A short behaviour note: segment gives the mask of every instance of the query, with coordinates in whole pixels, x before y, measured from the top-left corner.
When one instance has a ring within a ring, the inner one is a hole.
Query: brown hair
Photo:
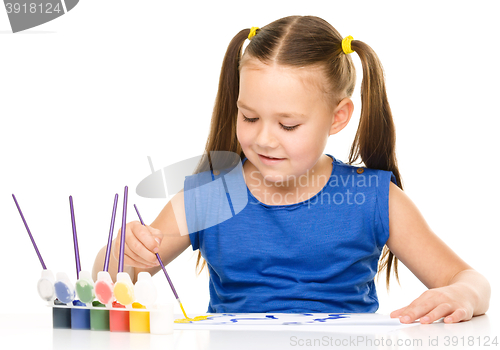
[[[242,160],[245,156],[236,137],[236,126],[238,110],[236,105],[239,92],[239,70],[248,58],[257,59],[265,64],[275,63],[279,65],[293,67],[319,67],[328,80],[328,92],[336,105],[343,99],[352,96],[356,79],[355,68],[351,57],[342,51],[342,36],[327,22],[320,18],[312,16],[289,16],[275,21],[259,29],[246,48],[242,62],[242,47],[251,29],[241,30],[230,42],[224,58],[220,76],[219,85],[212,117],[210,133],[205,148],[206,155],[213,151],[231,151],[240,155]],[[357,131],[350,151],[348,163],[352,165],[359,157],[367,168],[391,171],[395,175],[399,187],[403,190],[395,152],[395,128],[386,92],[383,68],[375,52],[366,44],[358,40],[352,40],[351,47],[358,55],[362,63],[363,73],[361,88],[361,115]],[[379,264],[378,276],[383,269],[387,269],[386,278],[387,289],[389,288],[390,274],[392,266],[398,282],[397,264],[398,260],[385,245]],[[196,265],[197,269],[202,258],[199,251]],[[200,166],[196,172],[208,170]],[[203,261],[200,272],[207,262]]]

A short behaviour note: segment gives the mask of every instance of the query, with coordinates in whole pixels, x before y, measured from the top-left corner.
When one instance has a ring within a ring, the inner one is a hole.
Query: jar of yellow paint
[[[130,333],[150,333],[150,312],[144,311],[129,311],[129,315]],[[136,302],[132,304],[132,309],[146,309],[146,307],[139,303]]]

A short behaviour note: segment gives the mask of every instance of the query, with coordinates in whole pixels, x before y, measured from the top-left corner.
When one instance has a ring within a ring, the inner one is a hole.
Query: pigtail
[[[349,164],[353,163],[360,157],[367,168],[392,171],[396,178],[398,187],[403,188],[397,162],[395,150],[395,143],[396,139],[395,128],[390,107],[388,102],[385,85],[383,68],[376,54],[369,45],[355,39],[351,44],[352,49],[357,53],[361,60],[363,71],[363,77],[361,87],[361,96],[362,104],[359,125],[349,155]],[[380,260],[378,274],[385,268],[387,269],[386,276],[386,286],[389,291],[390,272],[393,265],[396,278],[399,284],[398,270],[398,258],[385,246]]]
[[[218,90],[213,111],[210,132],[205,149],[206,152],[213,151],[232,151],[238,154],[242,153],[241,147],[238,142],[236,135],[236,125],[238,109],[237,108],[237,101],[239,93],[239,62],[241,58],[242,47],[249,34],[250,29],[244,29],[239,32],[231,41],[226,52],[223,62],[220,76]]]
[[[198,173],[209,170],[214,160],[210,158],[210,152],[219,151],[230,151],[240,155],[241,160],[245,156],[237,139],[236,134],[236,127],[238,110],[237,107],[237,101],[239,93],[239,64],[241,57],[242,47],[250,32],[250,29],[244,29],[239,32],[231,41],[225,54],[220,74],[218,90],[212,115],[210,131],[205,148],[204,155],[194,173]],[[202,258],[201,252],[198,252],[196,265],[196,269],[200,275],[207,262]],[[199,267],[201,260],[203,263]]]

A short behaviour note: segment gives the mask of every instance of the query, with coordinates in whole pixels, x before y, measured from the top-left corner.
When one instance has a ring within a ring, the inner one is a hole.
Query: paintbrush
[[[14,200],[17,208],[19,212],[32,243],[43,269],[41,276],[37,284],[38,293],[43,300],[50,302],[55,299],[55,289],[54,287],[55,279],[52,271],[47,269],[42,257],[40,253],[33,237],[26,221],[20,207],[14,194],[11,194]]]
[[[110,227],[109,233],[104,264],[103,271],[98,272],[97,279],[95,286],[95,293],[99,301],[104,304],[108,307],[112,307],[113,295],[113,288],[114,286],[110,275],[108,271],[112,242],[116,213],[118,198],[118,194],[115,194]]]
[[[128,186],[125,186],[124,191],[121,234],[120,245],[119,261],[118,268],[118,272],[116,277],[116,281],[117,281],[114,285],[113,293],[117,301],[128,308],[130,308],[135,299],[134,287],[129,274],[123,271],[124,263],[124,256],[126,233],[126,217],[127,213],[128,191]]]
[[[71,216],[73,237],[75,253],[76,264],[77,274],[77,282],[75,283],[75,287],[76,293],[80,302],[85,304],[90,307],[92,302],[95,298],[95,287],[91,275],[89,271],[82,271],[81,266],[79,251],[79,247],[78,243],[74,209],[73,200],[72,196],[69,196]]]
[[[168,274],[159,254],[157,253],[156,252],[156,256],[159,263],[166,277],[174,295],[179,304],[184,315],[186,319],[188,318],[182,304],[180,299]],[[136,211],[140,221],[143,226],[145,226],[145,225],[140,214],[136,205],[134,203],[134,207]]]

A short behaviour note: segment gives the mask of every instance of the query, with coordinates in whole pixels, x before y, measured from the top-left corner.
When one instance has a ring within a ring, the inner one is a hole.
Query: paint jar
[[[51,270],[44,269],[41,274],[41,278],[39,280],[37,284],[37,288],[39,296],[44,300],[50,303],[56,298],[55,293],[55,289],[54,285],[55,283],[55,279],[53,274]]]
[[[90,309],[90,329],[98,331],[110,331],[109,320],[109,310],[99,310],[99,308],[103,308],[106,306],[98,301],[93,301],[92,304],[93,308]]]
[[[71,329],[90,330],[90,310],[86,308],[85,309],[72,307],[71,312]],[[73,306],[82,307],[86,307],[86,304],[78,300],[73,300]]]
[[[75,298],[75,291],[66,273],[62,272],[58,272],[56,275],[55,292],[57,298],[61,302],[67,304],[71,303]]]
[[[150,313],[143,311],[140,312],[136,311],[129,311],[130,331],[132,333],[150,333]],[[146,307],[139,303],[136,302],[132,304],[132,309],[146,309]]]
[[[149,308],[156,303],[157,295],[157,290],[152,280],[150,273],[142,271],[138,275],[138,279],[134,287],[134,291],[137,302]]]
[[[113,297],[113,290],[114,286],[110,274],[106,271],[99,271],[97,277],[97,281],[95,285],[95,292],[97,299],[108,307],[112,307]]]
[[[129,312],[124,310],[125,311],[120,311],[110,310],[109,315],[109,326],[111,332],[129,332]],[[112,308],[124,309],[126,307],[116,301],[112,302]]]
[[[173,303],[167,303],[169,304],[158,305],[150,310],[150,334],[173,334],[174,316],[174,307]]]
[[[57,299],[53,301],[55,306],[61,305],[59,306],[66,306],[64,307],[53,307],[53,328],[71,329],[71,308],[67,307],[66,303],[62,303]]]
[[[81,302],[87,304],[87,306],[91,306],[91,304],[95,297],[94,284],[89,271],[80,271],[78,280],[75,285],[76,293],[78,297]]]
[[[117,301],[121,304],[129,307],[133,303],[135,299],[134,292],[134,287],[132,283],[131,279],[128,273],[124,272],[117,273],[116,282],[114,286],[113,293]]]

